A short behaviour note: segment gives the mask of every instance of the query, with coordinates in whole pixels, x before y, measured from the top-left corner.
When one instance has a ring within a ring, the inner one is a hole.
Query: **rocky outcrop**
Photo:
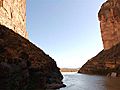
[[[28,35],[26,31],[26,0],[0,0],[0,24],[5,26],[9,28],[23,36],[23,37],[28,38]]]
[[[93,59],[88,60],[88,62],[82,66],[82,68],[78,71],[79,73],[94,74],[102,75],[106,75],[110,73],[115,72],[120,76],[120,43],[118,43],[118,44],[112,47],[111,49],[107,50],[102,50],[99,54],[92,58]]]
[[[0,26],[0,90],[39,90],[47,88],[58,88],[64,86],[64,85],[62,82],[63,77],[60,72],[59,70],[60,70],[57,66],[55,61],[48,55],[44,53],[41,49],[37,47],[29,41],[13,31],[13,30],[7,28],[1,25]],[[49,87],[50,86],[52,87]]]
[[[114,46],[118,43],[120,42],[120,0],[109,0],[107,1],[102,5],[98,15],[100,21],[101,35],[102,35],[103,45],[105,50],[109,49]]]
[[[105,2],[102,6],[100,10],[98,15],[99,17],[100,22],[101,32],[104,48],[104,50],[102,50],[99,54],[92,58],[93,59],[88,60],[88,62],[83,65],[78,72],[81,73],[93,74],[104,75],[109,75],[114,73],[116,76],[120,76],[120,0],[109,0]]]

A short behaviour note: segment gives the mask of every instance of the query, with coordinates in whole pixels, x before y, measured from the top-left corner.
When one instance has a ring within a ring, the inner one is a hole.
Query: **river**
[[[58,89],[61,90],[120,90],[120,78],[116,77],[112,78],[114,77],[97,76],[95,75],[77,74],[79,73],[63,73],[64,78],[63,81],[67,86],[64,88]]]

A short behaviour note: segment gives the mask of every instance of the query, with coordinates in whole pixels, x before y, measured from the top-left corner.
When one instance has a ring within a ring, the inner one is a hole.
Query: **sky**
[[[85,62],[94,56],[103,49],[102,41],[101,37],[100,28],[98,17],[98,12],[102,3],[106,1],[104,0],[27,0],[26,14],[27,20],[27,30],[29,34],[29,40],[35,44],[45,52],[45,53],[50,55],[56,62],[59,68],[78,68],[82,66]]]

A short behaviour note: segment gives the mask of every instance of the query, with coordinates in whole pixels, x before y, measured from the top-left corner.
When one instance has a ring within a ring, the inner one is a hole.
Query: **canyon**
[[[26,0],[0,0],[0,81],[0,90],[34,90],[57,89],[61,87],[65,87],[65,86],[62,81],[63,77],[62,73],[61,75],[60,68],[57,65],[54,59],[47,54],[41,49],[29,41],[28,32],[27,34],[26,27]],[[120,0],[107,0],[106,2],[102,4],[101,8],[98,13],[98,17],[100,22],[101,34],[102,39],[104,48],[102,51],[92,58],[85,63],[78,71],[78,73],[92,74],[103,75],[109,75],[113,73],[113,72],[117,74],[116,76],[120,76],[120,23]],[[61,71],[68,71],[73,72],[77,70],[78,69],[69,69],[63,68]]]
[[[116,72],[116,76],[120,76],[120,0],[107,0],[106,2],[102,4],[101,9],[99,11],[98,16],[100,23],[101,35],[103,43],[104,49],[94,57],[89,60],[79,69],[78,73],[94,74],[103,75],[109,75],[114,72],[115,74]]]

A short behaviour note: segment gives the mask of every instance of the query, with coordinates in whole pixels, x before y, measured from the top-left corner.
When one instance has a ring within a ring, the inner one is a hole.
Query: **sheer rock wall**
[[[120,0],[109,0],[107,1],[102,5],[98,15],[100,23],[101,32],[104,48],[105,50],[109,49],[114,46],[120,42]]]
[[[87,61],[87,63],[86,63],[82,66],[78,72],[81,73],[93,74],[104,75],[108,75],[108,76],[112,75],[113,72],[117,74],[115,75],[120,77],[120,0],[107,0],[101,7],[100,11],[99,11],[98,15],[100,22],[101,33],[104,47],[104,50],[103,50],[94,57]]]
[[[22,36],[26,38],[28,38],[28,35],[26,31],[26,0],[0,0],[0,24],[5,26],[11,29]]]

